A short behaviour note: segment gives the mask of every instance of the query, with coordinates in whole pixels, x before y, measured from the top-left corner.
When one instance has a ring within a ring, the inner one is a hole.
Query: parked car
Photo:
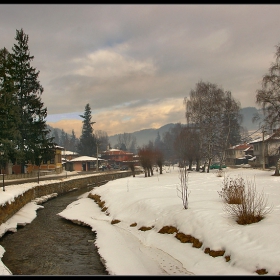
[[[128,166],[121,166],[120,170],[128,170]]]
[[[118,169],[121,168],[117,165],[114,165],[113,168],[114,169]]]
[[[210,169],[219,169],[220,168],[220,163],[213,163],[210,167]],[[221,166],[222,168],[226,168],[226,165],[221,164],[223,165]]]
[[[99,170],[102,170],[103,171],[107,169],[107,166],[103,165],[102,164],[99,168]]]

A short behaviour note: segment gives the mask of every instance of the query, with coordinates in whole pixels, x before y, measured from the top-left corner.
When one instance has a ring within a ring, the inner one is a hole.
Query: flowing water
[[[31,223],[19,228],[16,233],[7,233],[0,238],[0,244],[5,248],[5,252],[2,258],[2,261],[14,275],[108,275],[106,269],[102,263],[94,242],[96,235],[89,227],[78,225],[61,217],[57,214],[65,209],[69,204],[77,199],[80,195],[91,190],[90,186],[81,189],[69,192],[52,199],[43,204],[44,208],[37,210],[37,216]]]

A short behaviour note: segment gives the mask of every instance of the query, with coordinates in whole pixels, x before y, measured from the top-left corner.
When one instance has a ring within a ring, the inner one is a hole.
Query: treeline
[[[71,134],[66,133],[63,129],[54,128],[48,125],[48,127],[50,131],[50,133],[54,139],[54,141],[57,145],[65,148],[65,150],[75,152],[77,152],[77,145],[79,141],[79,138],[76,137],[75,132],[73,129]]]

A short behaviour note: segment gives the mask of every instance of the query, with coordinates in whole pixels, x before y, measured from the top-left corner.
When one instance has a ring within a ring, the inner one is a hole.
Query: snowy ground
[[[162,175],[155,171],[154,176],[145,178],[143,173],[132,177],[118,179],[96,188],[82,196],[57,215],[74,222],[87,224],[98,234],[95,243],[107,269],[109,275],[258,275],[256,271],[260,269],[265,269],[268,275],[278,275],[280,270],[280,241],[279,237],[280,223],[279,217],[280,203],[280,177],[271,176],[275,172],[246,168],[240,168],[236,169],[226,168],[222,177],[217,177],[217,170],[212,170],[208,173],[192,172],[188,173],[188,209],[184,209],[182,200],[179,196],[180,182],[179,171],[177,167],[166,167]],[[238,225],[233,218],[228,216],[223,209],[224,204],[218,194],[222,187],[225,176],[236,178],[241,176],[248,182],[254,182],[258,193],[263,193],[267,200],[267,206],[274,209],[260,222],[248,225]],[[36,207],[42,207],[32,202],[24,207],[10,220],[0,226],[0,231],[8,228],[16,223],[29,223],[36,217]],[[202,243],[201,248],[194,248],[191,243],[183,243],[175,237],[177,233],[169,234],[158,233],[163,226],[173,226],[180,232],[194,237]],[[93,195],[98,195],[105,204],[107,210],[103,212],[94,200],[88,197],[89,193]],[[203,251],[207,248],[217,251],[225,250],[224,256],[213,257]],[[11,273],[3,264],[2,275]],[[139,230],[141,227],[151,227],[146,231]],[[230,256],[230,261],[226,263],[225,256]],[[13,186],[9,186],[9,192],[12,193]],[[121,222],[112,224],[113,219]]]

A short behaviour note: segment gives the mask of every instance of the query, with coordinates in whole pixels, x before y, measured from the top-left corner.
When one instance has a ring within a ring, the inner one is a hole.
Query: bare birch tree
[[[262,83],[262,88],[257,90],[256,99],[256,103],[262,106],[263,111],[264,115],[264,123],[268,125],[271,128],[275,128],[279,126],[280,120],[280,43],[276,47],[276,51],[275,55],[276,59],[271,65],[268,71],[268,73],[263,76]]]
[[[227,147],[228,149],[229,140],[234,138],[234,133],[240,136],[238,119],[239,109],[239,104],[231,96],[230,92],[226,92],[215,84],[207,82],[207,83],[201,81],[196,84],[195,90],[191,90],[189,97],[184,99],[184,102],[186,106],[186,115],[187,123],[193,125],[199,132],[199,148],[201,157],[207,165],[207,172],[209,172],[210,165],[214,158],[220,158],[220,160],[224,160],[224,152]]]

